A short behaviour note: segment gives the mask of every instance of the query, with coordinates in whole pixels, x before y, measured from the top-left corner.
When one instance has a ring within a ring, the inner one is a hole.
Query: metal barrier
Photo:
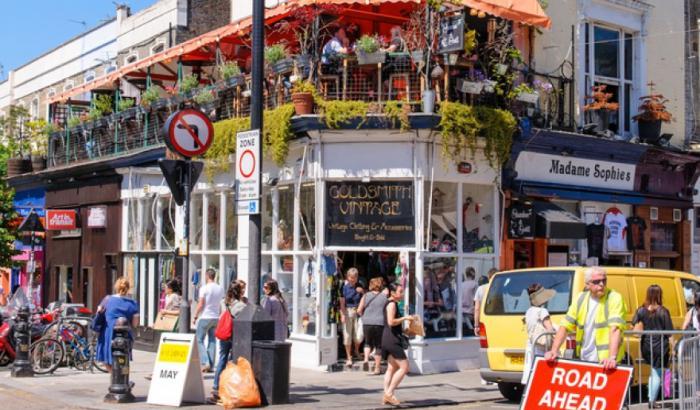
[[[678,397],[680,409],[698,409],[700,405],[700,336],[695,336],[681,340],[678,349]]]

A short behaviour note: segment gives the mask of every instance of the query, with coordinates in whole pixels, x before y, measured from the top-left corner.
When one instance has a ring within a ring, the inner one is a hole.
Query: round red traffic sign
[[[197,110],[191,109],[185,109],[173,113],[167,120],[164,127],[165,133],[165,140],[168,147],[186,157],[198,156],[204,154],[212,143],[214,135],[213,125],[210,119],[203,113]]]
[[[239,163],[239,170],[242,177],[247,178],[251,177],[255,171],[256,166],[255,155],[251,150],[247,149],[241,153],[238,163]]]

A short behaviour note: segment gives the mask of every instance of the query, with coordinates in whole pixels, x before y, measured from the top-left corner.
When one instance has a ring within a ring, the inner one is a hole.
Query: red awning
[[[471,8],[479,10],[492,15],[530,25],[537,26],[548,29],[551,27],[551,21],[542,8],[538,0],[456,0],[455,2],[460,3]]]

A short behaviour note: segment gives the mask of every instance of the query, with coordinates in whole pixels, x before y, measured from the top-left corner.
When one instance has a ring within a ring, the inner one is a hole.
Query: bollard
[[[25,306],[19,309],[16,322],[14,326],[14,335],[17,347],[16,352],[16,356],[11,374],[12,377],[33,377],[34,375],[32,365],[29,359],[30,342],[31,338],[30,314],[28,306]]]
[[[111,384],[109,387],[109,392],[105,397],[103,402],[110,403],[130,403],[135,401],[135,398],[131,392],[132,387],[129,380],[129,375],[130,371],[129,364],[129,353],[130,349],[129,328],[126,326],[116,326],[114,329],[114,336],[111,344],[112,354],[112,359]]]

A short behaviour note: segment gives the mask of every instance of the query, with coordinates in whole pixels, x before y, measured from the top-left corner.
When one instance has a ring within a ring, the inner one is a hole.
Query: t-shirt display
[[[628,249],[633,250],[642,250],[646,249],[644,239],[644,233],[647,228],[646,224],[644,219],[637,216],[627,218],[627,224],[628,230],[627,241]]]
[[[586,226],[586,231],[588,250],[588,257],[597,257],[599,260],[607,257],[607,243],[606,239],[607,237],[606,233],[607,229],[605,225],[601,224],[590,224]]]
[[[607,240],[608,250],[610,252],[622,252],[627,251],[627,220],[623,213],[617,207],[613,207],[608,209],[604,217],[604,225],[609,229],[609,235]]]

